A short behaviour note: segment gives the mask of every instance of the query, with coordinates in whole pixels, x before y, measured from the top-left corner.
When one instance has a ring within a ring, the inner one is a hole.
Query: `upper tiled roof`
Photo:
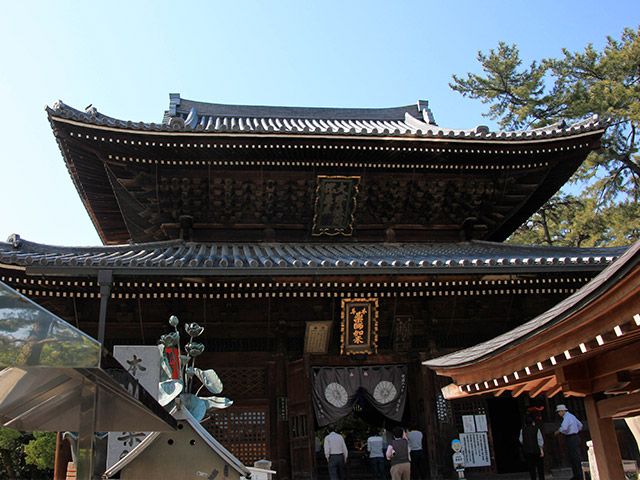
[[[465,130],[437,127],[426,101],[420,100],[414,105],[390,108],[368,109],[281,107],[230,105],[200,102],[182,99],[179,94],[170,94],[170,106],[161,123],[134,122],[116,119],[102,114],[92,105],[83,111],[72,108],[59,101],[46,110],[51,117],[67,119],[100,126],[145,131],[262,134],[276,133],[281,134],[331,135],[377,137],[444,138],[462,140],[492,140],[509,141],[536,140],[569,136],[603,129],[607,126],[596,116],[568,126],[563,122],[537,129],[507,132],[491,132],[485,125]]]
[[[0,241],[0,263],[9,265],[43,267],[63,267],[93,270],[107,268],[115,270],[140,269],[166,272],[189,269],[196,270],[201,274],[226,275],[296,273],[305,274],[370,273],[494,273],[556,271],[560,265],[565,270],[599,270],[623,253],[626,248],[573,248],[522,246],[478,241],[457,243],[387,243],[383,244],[361,243],[344,244],[266,243],[200,243],[177,241],[98,247],[63,247],[44,245],[23,240],[17,235],[11,235],[6,243]]]
[[[583,308],[590,302],[606,291],[612,280],[617,278],[618,274],[637,264],[640,259],[640,242],[636,242],[633,246],[627,249],[619,258],[583,287],[564,300],[535,318],[505,333],[485,342],[480,343],[470,348],[464,349],[424,362],[425,365],[435,369],[445,369],[462,367],[476,363],[508,348],[512,348],[549,327],[554,325],[578,309]]]

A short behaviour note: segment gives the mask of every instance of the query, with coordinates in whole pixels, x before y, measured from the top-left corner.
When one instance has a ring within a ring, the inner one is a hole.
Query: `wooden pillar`
[[[99,314],[98,337],[98,341],[104,346],[106,327],[106,322],[107,306],[110,296],[113,279],[113,275],[111,270],[100,270],[98,273],[98,283],[100,287],[100,305]]]
[[[584,398],[584,402],[596,459],[598,475],[600,479],[616,480],[624,480],[624,474],[621,455],[612,418],[601,418],[598,412],[597,402],[592,394]]]
[[[71,449],[68,441],[62,440],[62,432],[56,432],[56,444],[54,458],[54,480],[65,480],[66,478],[68,462],[72,461]]]
[[[438,478],[438,453],[439,443],[437,434],[438,430],[437,425],[436,390],[437,386],[435,373],[428,368],[421,365],[421,371],[424,400],[424,417],[425,421],[424,430],[424,446],[426,449],[426,457],[428,462],[430,478]],[[420,354],[420,363],[429,357],[424,354]]]
[[[275,385],[272,386],[275,392],[275,408],[273,409],[275,418],[273,424],[276,428],[272,430],[271,437],[271,441],[274,448],[272,452],[272,468],[277,471],[276,477],[281,478],[290,478],[290,468],[289,459],[290,455],[289,446],[287,409],[286,356],[280,354],[276,354],[274,363],[275,373]]]

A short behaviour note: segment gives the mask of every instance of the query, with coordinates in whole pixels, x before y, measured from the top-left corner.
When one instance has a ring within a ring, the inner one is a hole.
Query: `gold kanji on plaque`
[[[378,336],[378,298],[347,298],[342,300],[341,347],[341,354],[353,355],[356,354],[371,354],[377,352]]]

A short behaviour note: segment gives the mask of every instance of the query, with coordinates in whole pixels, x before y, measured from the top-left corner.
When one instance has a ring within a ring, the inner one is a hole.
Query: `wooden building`
[[[406,369],[403,386],[395,385],[393,395],[407,394],[400,420],[390,420],[371,406],[374,397],[388,403],[394,398],[363,393],[356,383],[347,402],[353,417],[370,424],[416,423],[424,432],[432,478],[439,478],[450,469],[449,443],[464,412],[487,413],[495,438],[518,410],[518,403],[494,405],[483,400],[446,401],[440,394],[439,380],[420,362],[494,337],[537,316],[583,286],[625,250],[525,247],[501,243],[566,181],[590,151],[597,148],[605,127],[595,118],[570,126],[559,124],[543,129],[518,132],[491,132],[483,125],[469,131],[437,127],[426,102],[389,109],[344,109],[235,106],[189,101],[173,93],[161,124],[124,121],[102,115],[93,106],[81,112],[59,102],[46,111],[72,180],[104,244],[96,247],[59,247],[34,243],[13,235],[0,246],[0,279],[111,346],[118,344],[153,344],[165,328],[169,314],[206,326],[202,367],[214,367],[225,382],[225,394],[235,400],[234,406],[213,416],[205,427],[247,465],[260,458],[271,459],[280,479],[321,477],[324,464],[315,457],[315,435],[321,424],[311,394],[320,373],[369,375],[398,367]],[[510,452],[492,440],[493,470],[509,471]],[[349,465],[355,474],[364,467],[356,450]]]
[[[491,340],[451,354],[424,362],[440,375],[453,378],[454,382],[442,389],[446,399],[455,399],[478,395],[500,395],[508,392],[515,397],[525,394],[531,397],[542,395],[553,396],[561,392],[566,396],[583,398],[600,479],[624,479],[621,455],[613,420],[617,418],[627,418],[640,416],[640,242],[637,242],[621,257],[585,286],[551,309],[522,325]]]

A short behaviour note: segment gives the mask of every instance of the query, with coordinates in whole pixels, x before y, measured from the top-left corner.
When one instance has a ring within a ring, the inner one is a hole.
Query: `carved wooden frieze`
[[[413,334],[413,320],[411,316],[403,315],[399,315],[394,318],[393,331],[393,348],[395,352],[407,352],[411,350]]]
[[[389,226],[417,225],[460,228],[470,218],[477,228],[489,233],[505,221],[511,211],[527,199],[535,189],[536,182],[524,173],[480,175],[467,178],[446,174],[433,175],[429,177],[400,174],[357,176],[313,176],[308,172],[272,172],[264,175],[255,173],[192,171],[110,164],[107,168],[110,181],[132,239],[139,241],[163,240],[167,234],[161,225],[179,225],[186,215],[200,229],[223,225],[250,225],[256,228],[289,228],[315,236],[353,236],[356,225],[362,226],[369,236],[376,228],[384,230]]]
[[[317,176],[317,183],[312,235],[340,235],[350,236],[353,232],[354,219],[360,182],[360,176]]]

